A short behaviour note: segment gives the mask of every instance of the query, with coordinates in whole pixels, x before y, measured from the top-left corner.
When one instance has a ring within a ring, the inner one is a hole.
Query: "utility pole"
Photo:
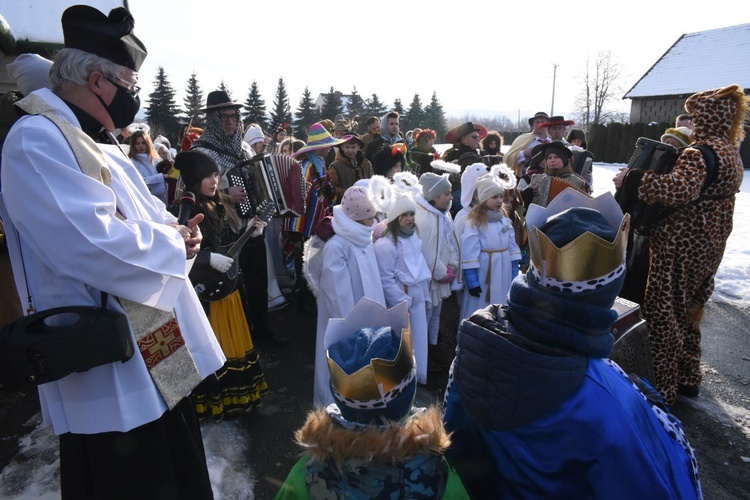
[[[556,74],[556,70],[559,64],[553,63],[553,77],[552,96],[551,107],[550,116],[554,115],[554,110],[555,92]]]

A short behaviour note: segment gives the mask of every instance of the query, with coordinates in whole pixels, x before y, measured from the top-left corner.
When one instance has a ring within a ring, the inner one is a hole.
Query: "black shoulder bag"
[[[107,294],[101,291],[101,306],[69,306],[34,312],[29,291],[28,302],[30,314],[0,328],[0,384],[7,392],[26,390],[38,385],[58,380],[74,372],[81,372],[97,366],[119,361],[124,362],[130,359],[135,352],[126,315],[106,309]]]

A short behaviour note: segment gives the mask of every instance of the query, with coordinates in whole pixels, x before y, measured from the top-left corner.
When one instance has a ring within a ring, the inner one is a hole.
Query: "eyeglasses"
[[[230,121],[231,120],[237,121],[239,120],[239,116],[237,112],[233,112],[231,113],[219,113],[219,117],[221,121],[226,122]]]
[[[110,83],[116,86],[124,88],[132,97],[137,97],[141,89],[141,88],[134,83],[127,81],[115,75],[111,78],[109,77],[105,77]],[[117,80],[118,81],[114,81],[113,78]]]

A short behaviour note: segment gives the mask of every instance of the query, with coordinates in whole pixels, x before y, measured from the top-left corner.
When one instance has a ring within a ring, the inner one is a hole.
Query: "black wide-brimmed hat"
[[[198,111],[206,112],[223,108],[234,108],[239,109],[244,106],[240,103],[236,102],[231,99],[226,91],[221,90],[217,90],[209,93],[207,97],[206,107]]]
[[[133,17],[127,9],[120,7],[111,10],[108,17],[96,9],[86,5],[75,5],[65,10],[61,19],[65,47],[77,49],[97,55],[119,65],[138,71],[146,57],[147,53],[146,49],[142,42],[132,33],[135,22]]]
[[[540,111],[530,118],[529,118],[528,122],[530,127],[533,127],[533,122],[538,118],[543,118],[547,121],[549,121],[549,116],[546,112]]]

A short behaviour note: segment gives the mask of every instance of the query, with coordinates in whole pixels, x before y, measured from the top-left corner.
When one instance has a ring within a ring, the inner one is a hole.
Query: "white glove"
[[[232,258],[225,256],[221,254],[211,252],[209,258],[209,263],[212,268],[221,273],[228,271],[234,261]]]

